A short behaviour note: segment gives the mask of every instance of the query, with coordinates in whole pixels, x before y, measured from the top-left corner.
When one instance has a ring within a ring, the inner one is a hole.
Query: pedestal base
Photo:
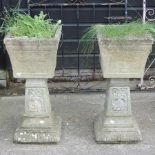
[[[47,81],[47,79],[28,79],[26,80],[25,101],[25,111],[22,122],[21,122],[20,126],[15,132],[14,138],[14,142],[19,143],[56,143],[60,141],[61,133],[61,120],[53,111],[51,106],[48,88]]]
[[[23,123],[22,122],[21,127],[17,128],[14,135],[14,142],[17,143],[58,143],[60,141],[61,133],[61,118],[55,115],[55,114],[51,117],[53,118],[48,118],[47,122],[51,122],[47,125],[49,126],[45,125],[41,126],[41,125],[37,127],[37,125],[35,125],[32,123],[33,121],[33,118],[29,118],[31,119],[32,122],[30,122],[28,123],[31,124],[31,127],[23,127]],[[43,118],[40,118],[40,124],[44,124]],[[37,122],[36,124],[38,124]],[[39,119],[38,120],[39,122]]]
[[[137,142],[141,140],[142,140],[141,132],[140,131],[138,125],[134,119],[130,119],[133,121],[128,124],[127,125],[127,121],[124,125],[122,121],[122,124],[116,124],[115,121],[114,123],[112,118],[110,124],[106,124],[106,121],[104,117],[103,116],[99,116],[95,122],[94,121],[94,125],[95,139],[97,143],[112,143],[110,144],[119,143],[132,143]]]
[[[131,105],[131,101],[129,84],[129,80],[127,79],[110,79],[108,83],[108,87],[106,97],[106,101],[104,107],[104,111],[97,119],[94,124],[94,129],[96,141],[99,143],[124,143],[122,142],[129,143],[136,142],[141,140],[142,138],[141,133],[138,126],[136,122],[133,118],[132,116]]]

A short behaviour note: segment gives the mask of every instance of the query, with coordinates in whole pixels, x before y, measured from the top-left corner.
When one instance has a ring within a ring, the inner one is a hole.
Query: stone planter
[[[104,78],[139,78],[143,77],[144,73],[144,70],[146,62],[152,48],[153,40],[153,38],[151,41],[151,38],[148,40],[144,38],[135,38],[118,40],[102,39],[99,35],[98,37],[100,52],[100,61],[103,74]]]
[[[46,39],[42,39],[23,37],[12,37],[8,35],[4,38],[4,42],[12,64],[13,72],[13,76],[16,78],[22,78],[26,79],[25,102],[25,112],[23,117],[23,121],[21,123],[19,128],[15,132],[14,138],[14,142],[21,143],[54,143],[59,142],[61,134],[61,121],[60,117],[55,114],[51,109],[51,105],[50,100],[47,82],[47,78],[53,78],[56,66],[56,61],[57,53],[59,42],[61,35],[61,31],[62,27],[60,26],[55,35],[54,38]]]
[[[136,122],[132,116],[130,95],[129,78],[139,78],[143,77],[144,73],[145,64],[149,54],[152,48],[153,40],[151,37],[149,39],[141,38],[126,38],[123,40],[116,40],[103,38],[98,35],[98,40],[100,51],[100,56],[102,72],[104,77],[108,79],[108,87],[106,95],[106,99],[104,111],[101,115],[99,115],[94,124],[94,128],[96,140],[99,143],[107,143],[134,142],[138,141],[142,139],[141,133],[138,126]]]

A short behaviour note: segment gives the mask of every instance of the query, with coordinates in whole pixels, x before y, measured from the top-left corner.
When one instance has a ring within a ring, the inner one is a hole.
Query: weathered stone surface
[[[54,75],[56,64],[56,59],[59,42],[61,36],[61,32],[62,26],[60,26],[57,31],[53,38],[41,38],[39,39],[34,37],[30,38],[25,36],[26,37],[15,37],[7,35],[4,39],[4,43],[11,60],[13,71],[13,76],[16,78],[22,78],[26,79],[25,102],[25,111],[24,116],[19,128],[16,131],[14,137],[14,142],[19,143],[54,143],[59,142],[61,134],[61,119],[52,112],[51,107],[47,82],[47,78],[52,78]]]
[[[20,127],[16,129],[14,136],[14,142],[17,143],[58,143],[60,141],[61,133],[61,118],[57,116],[54,114],[52,118],[51,117],[47,118],[46,123],[45,123],[44,119],[46,118],[39,118],[37,123],[36,123],[31,120],[31,122],[28,122],[28,125],[31,125],[26,127],[26,125],[22,123]],[[35,117],[34,120],[35,121],[36,121]]]
[[[48,89],[47,80],[41,79],[27,79],[26,82],[25,100],[25,115],[32,116],[39,116],[37,115],[44,116],[44,115],[47,116],[51,113],[51,105],[49,97],[49,93]]]
[[[19,127],[15,132],[14,138],[14,142],[19,143],[56,143],[60,141],[61,133],[61,118],[55,115],[53,111],[51,111],[51,105],[50,101],[48,88],[47,81],[46,79],[27,79],[26,83],[25,100],[25,111],[22,122],[21,122]]]
[[[145,65],[149,54],[151,51],[153,42],[153,38],[148,38],[147,40],[144,36],[144,38],[123,38],[122,40],[102,38],[102,37],[98,35],[98,39],[100,51],[101,66],[103,75],[106,78],[139,78],[143,77]]]
[[[54,38],[46,39],[31,38],[25,37],[15,37],[7,36],[4,38],[4,42],[6,46],[7,51],[9,55],[13,69],[13,76],[16,78],[52,78],[54,75],[56,64],[57,51],[61,34],[61,26],[57,31]]]
[[[118,40],[116,39],[104,38],[98,34],[98,39],[100,51],[100,56],[102,72],[105,78],[114,78],[109,81],[108,86],[106,97],[106,102],[104,107],[104,113],[98,117],[94,124],[95,138],[98,143],[114,143],[127,142],[129,143],[139,141],[143,138],[142,137],[138,125],[132,117],[131,107],[130,90],[128,78],[141,78],[144,74],[144,70],[147,58],[152,48],[153,38],[151,37],[148,38],[145,36],[141,38],[136,37],[130,38],[125,38]]]
[[[96,142],[99,143],[131,143],[141,141],[142,139],[141,133],[137,124],[135,120],[131,118],[127,119],[123,118],[116,118],[110,117],[112,118],[108,118],[101,116],[100,115],[96,121],[95,120],[94,126]],[[128,122],[125,122],[126,121]]]
[[[111,79],[108,84],[108,88],[106,96],[106,102],[104,107],[104,113],[101,114],[94,123],[94,128],[96,141],[99,143],[116,143],[127,142],[129,143],[139,141],[142,139],[141,133],[138,126],[136,122],[132,117],[131,106],[130,91],[129,84],[129,80],[127,79]]]

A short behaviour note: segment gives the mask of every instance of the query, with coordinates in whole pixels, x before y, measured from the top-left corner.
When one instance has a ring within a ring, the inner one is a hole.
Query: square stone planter
[[[52,78],[54,75],[56,64],[57,52],[60,39],[62,26],[60,26],[57,31],[53,38],[45,39],[32,38],[24,37],[14,37],[7,35],[4,39],[4,43],[10,58],[13,70],[13,76],[16,78],[22,78],[26,79],[25,102],[25,112],[23,116],[23,119],[19,127],[15,132],[14,138],[14,142],[21,143],[55,143],[60,141],[61,131],[61,118],[55,114],[51,108],[51,106],[48,88],[47,81],[48,78]]]
[[[129,78],[139,78],[143,77],[144,73],[145,65],[150,52],[152,48],[153,38],[149,37],[150,38],[144,37],[140,38],[140,37],[129,39],[131,38],[125,38],[121,40],[112,39],[104,38],[98,34],[98,40],[100,52],[100,58],[103,77],[108,78],[108,87],[106,95],[106,99],[104,108],[104,112],[100,114],[94,123],[95,138],[98,143],[119,143],[126,142],[128,143],[140,141],[142,137],[140,130],[137,124],[132,115],[131,104],[130,90],[129,83]]]
[[[100,52],[100,60],[102,71],[104,78],[139,78],[143,77],[146,62],[152,48],[153,40],[153,39],[149,37],[148,40],[145,36],[142,38],[138,37],[128,38],[124,38],[119,40],[115,39],[103,38],[99,35],[98,36],[98,40]]]
[[[22,37],[14,37],[7,35],[4,39],[4,43],[5,45],[10,58],[13,70],[13,76],[16,78],[52,78],[54,75],[56,65],[57,51],[61,34],[61,26],[57,31],[54,37],[55,38],[40,39],[36,38]]]

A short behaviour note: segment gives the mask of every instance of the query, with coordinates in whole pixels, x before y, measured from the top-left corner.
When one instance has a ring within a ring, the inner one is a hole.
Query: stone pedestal
[[[21,121],[20,127],[16,129],[14,137],[14,142],[19,143],[56,143],[60,141],[61,133],[61,120],[51,109],[51,105],[50,101],[48,88],[47,84],[47,80],[41,79],[28,79],[26,80],[25,101],[25,111],[22,122]]]
[[[132,116],[131,107],[130,91],[129,84],[129,79],[110,79],[108,82],[108,87],[106,96],[106,100],[104,108],[104,113],[100,114],[97,119],[94,123],[94,128],[96,141],[99,143],[117,143],[126,142],[128,143],[140,141],[142,138],[141,133],[138,126],[136,122]]]

